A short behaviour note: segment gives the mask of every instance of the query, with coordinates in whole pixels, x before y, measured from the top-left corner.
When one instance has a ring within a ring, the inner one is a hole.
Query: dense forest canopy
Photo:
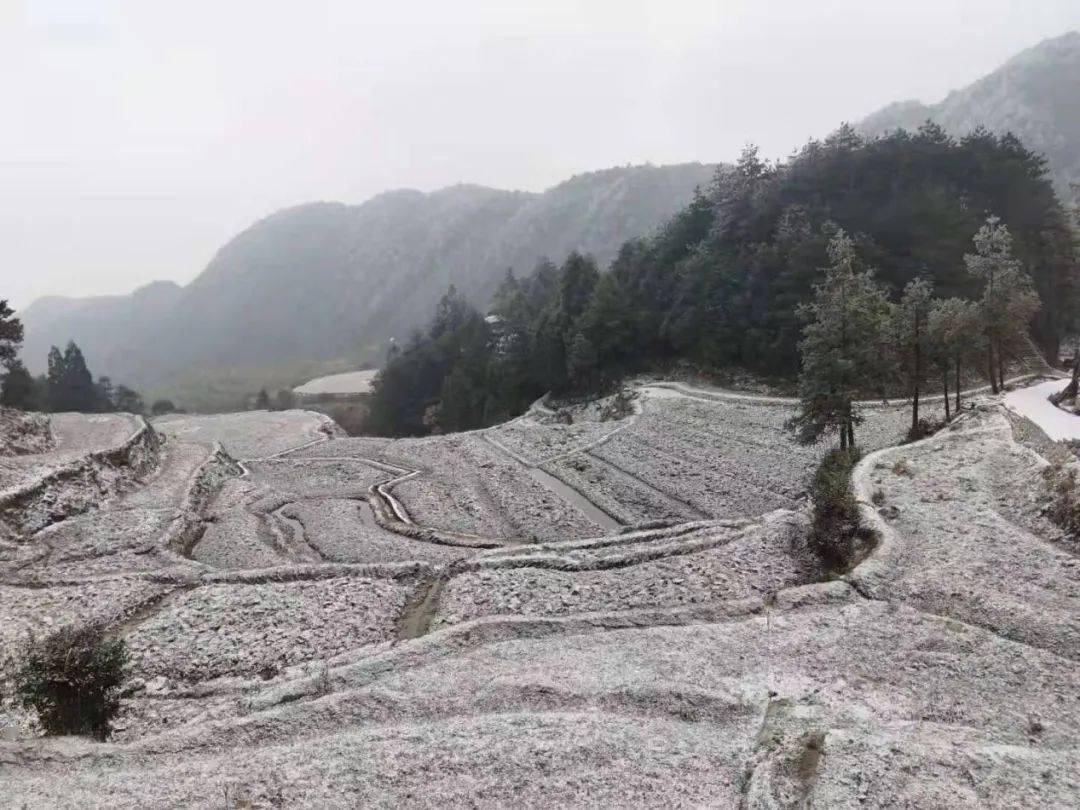
[[[1013,254],[1029,274],[1042,305],[1032,319],[1031,332],[1041,351],[1051,357],[1075,315],[1079,288],[1073,231],[1046,175],[1045,162],[1009,134],[1000,136],[980,129],[957,141],[929,122],[914,133],[899,130],[883,137],[865,138],[846,125],[824,141],[812,141],[786,162],[769,165],[748,147],[734,168],[718,170],[713,182],[652,238],[626,242],[606,274],[589,258],[572,253],[560,269],[544,262],[526,279],[507,274],[486,320],[453,294],[444,299],[434,325],[391,358],[377,382],[372,427],[380,432],[404,433],[476,427],[511,415],[548,390],[562,396],[600,390],[626,373],[682,359],[706,370],[736,366],[766,375],[793,375],[799,369],[800,306],[809,300],[829,261],[827,245],[840,229],[850,234],[860,258],[873,268],[888,295],[895,299],[912,279],[928,278],[938,297],[968,299],[978,296],[981,283],[966,271],[964,257],[988,215],[996,215],[1010,230]]]

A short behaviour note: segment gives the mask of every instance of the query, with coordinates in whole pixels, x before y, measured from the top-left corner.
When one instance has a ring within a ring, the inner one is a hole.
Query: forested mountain
[[[1046,40],[1014,57],[997,70],[963,89],[952,92],[941,102],[929,105],[913,100],[893,103],[865,119],[858,127],[865,134],[879,134],[897,128],[913,130],[930,118],[951,134],[961,137],[981,125],[997,133],[1013,132],[1031,149],[1045,156],[1058,194],[1068,199],[1070,183],[1080,181],[1080,32],[1073,32]]]
[[[830,262],[829,244],[843,232],[850,234],[852,260],[869,269],[886,300],[897,300],[909,281],[925,279],[934,297],[970,301],[983,294],[986,282],[969,270],[975,237],[990,219],[1008,231],[1008,263],[1032,283],[1036,312],[1022,314],[1022,345],[999,346],[999,368],[1030,349],[1027,328],[1048,357],[1055,355],[1061,335],[1076,325],[1080,276],[1070,223],[1047,178],[1044,161],[1011,135],[998,136],[981,130],[955,140],[934,123],[913,132],[896,131],[879,138],[865,138],[846,125],[824,140],[811,142],[786,163],[769,164],[748,148],[735,167],[724,171],[652,237],[629,240],[606,273],[588,258],[573,253],[559,268],[544,263],[526,278],[507,276],[494,297],[495,322],[486,321],[452,292],[442,302],[427,333],[414,338],[377,378],[371,428],[388,434],[419,433],[433,426],[449,430],[475,427],[509,417],[545,391],[576,394],[609,387],[620,375],[677,361],[709,371],[735,367],[794,380],[800,368],[799,344],[805,322],[800,309],[812,300]]]
[[[253,225],[222,248],[202,274],[186,287],[156,282],[128,296],[81,299],[44,298],[20,313],[27,330],[23,356],[34,371],[41,371],[49,346],[76,339],[95,369],[160,392],[187,373],[258,367],[333,359],[382,360],[389,337],[403,337],[424,321],[451,282],[478,306],[485,306],[508,266],[527,272],[542,256],[561,258],[574,249],[587,252],[606,265],[627,239],[648,234],[691,199],[695,187],[711,182],[715,166],[685,164],[616,168],[577,176],[539,195],[461,185],[426,194],[415,191],[390,191],[357,206],[320,202],[281,211]]]

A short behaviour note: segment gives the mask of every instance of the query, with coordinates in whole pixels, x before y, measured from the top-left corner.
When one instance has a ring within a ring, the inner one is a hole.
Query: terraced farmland
[[[605,422],[598,407],[578,409],[571,423],[541,407],[492,430],[400,441],[342,437],[330,421],[308,412],[169,417],[154,425],[63,420],[54,426],[55,444],[12,464],[12,494],[0,506],[0,644],[15,651],[26,633],[44,634],[68,622],[96,622],[128,643],[133,670],[111,742],[41,738],[26,713],[9,702],[0,715],[0,764],[6,800],[14,806],[640,806],[797,807],[1074,806],[1078,796],[1080,577],[1074,546],[1043,515],[1042,457],[1016,441],[995,397],[984,397],[950,429],[920,443],[897,448],[909,416],[901,407],[869,407],[858,437],[872,452],[856,470],[856,488],[882,543],[850,573],[825,571],[807,544],[809,478],[824,447],[797,447],[783,427],[792,405],[673,384],[641,384],[631,414]]]

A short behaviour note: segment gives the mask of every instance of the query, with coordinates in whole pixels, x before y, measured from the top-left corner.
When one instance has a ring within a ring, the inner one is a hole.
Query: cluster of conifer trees
[[[48,374],[35,378],[17,356],[23,337],[23,325],[4,299],[0,302],[0,405],[26,410],[52,411],[109,412],[117,411],[139,413],[144,412],[144,404],[139,393],[124,385],[114,385],[109,377],[103,376],[95,381],[78,346],[71,340],[62,353],[55,345],[48,354]]]
[[[799,378],[800,411],[791,423],[803,441],[812,442],[827,433],[838,433],[840,450],[856,447],[854,426],[861,420],[857,400],[875,391],[884,396],[900,391],[911,400],[912,423],[908,438],[918,438],[928,427],[920,418],[920,397],[933,377],[939,382],[933,387],[943,395],[946,420],[950,419],[950,380],[956,409],[960,408],[964,371],[983,364],[993,392],[1004,386],[1007,362],[1032,353],[1029,324],[1041,305],[1032,280],[1012,253],[1012,235],[996,217],[990,217],[974,236],[974,251],[964,256],[964,268],[983,285],[978,299],[934,298],[932,281],[923,276],[908,282],[897,302],[890,301],[887,288],[877,280],[875,271],[864,266],[850,237],[839,229],[828,245],[830,262],[810,301],[798,308],[805,325],[799,348],[802,362]]]
[[[929,354],[920,354],[919,374],[941,371],[937,351],[949,351],[952,377],[978,366],[998,385],[1008,364],[1025,352],[1029,333],[1044,356],[1055,357],[1061,336],[1074,327],[1080,281],[1073,231],[1047,177],[1044,161],[1011,135],[997,136],[980,128],[958,141],[931,124],[867,140],[845,126],[823,141],[812,141],[785,162],[767,164],[751,146],[654,236],[628,242],[603,274],[589,257],[573,254],[559,267],[545,261],[523,279],[508,273],[485,318],[451,288],[429,328],[393,350],[376,382],[368,429],[392,435],[475,428],[513,416],[546,391],[562,398],[605,391],[627,373],[684,363],[704,371],[737,367],[768,376],[794,379],[808,359],[804,340],[815,339],[811,307],[842,247],[857,278],[863,265],[876,268],[872,286],[882,305],[917,314],[920,347],[926,333],[939,336]],[[909,390],[912,372],[879,359],[880,374],[859,376],[863,394]],[[1001,248],[1007,242],[1009,285],[1009,295],[998,295],[1000,276],[986,268],[1000,260],[980,253]],[[994,323],[1024,323],[1024,330],[987,331],[987,317]],[[893,348],[913,338],[894,331],[888,338]]]

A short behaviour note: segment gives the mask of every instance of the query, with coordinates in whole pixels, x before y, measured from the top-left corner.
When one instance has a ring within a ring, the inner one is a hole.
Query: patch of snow
[[[1011,410],[1029,419],[1037,425],[1053,440],[1060,441],[1080,438],[1080,416],[1072,414],[1057,407],[1047,398],[1068,385],[1069,380],[1061,379],[1048,381],[1010,392],[1005,397],[1005,405]]]

